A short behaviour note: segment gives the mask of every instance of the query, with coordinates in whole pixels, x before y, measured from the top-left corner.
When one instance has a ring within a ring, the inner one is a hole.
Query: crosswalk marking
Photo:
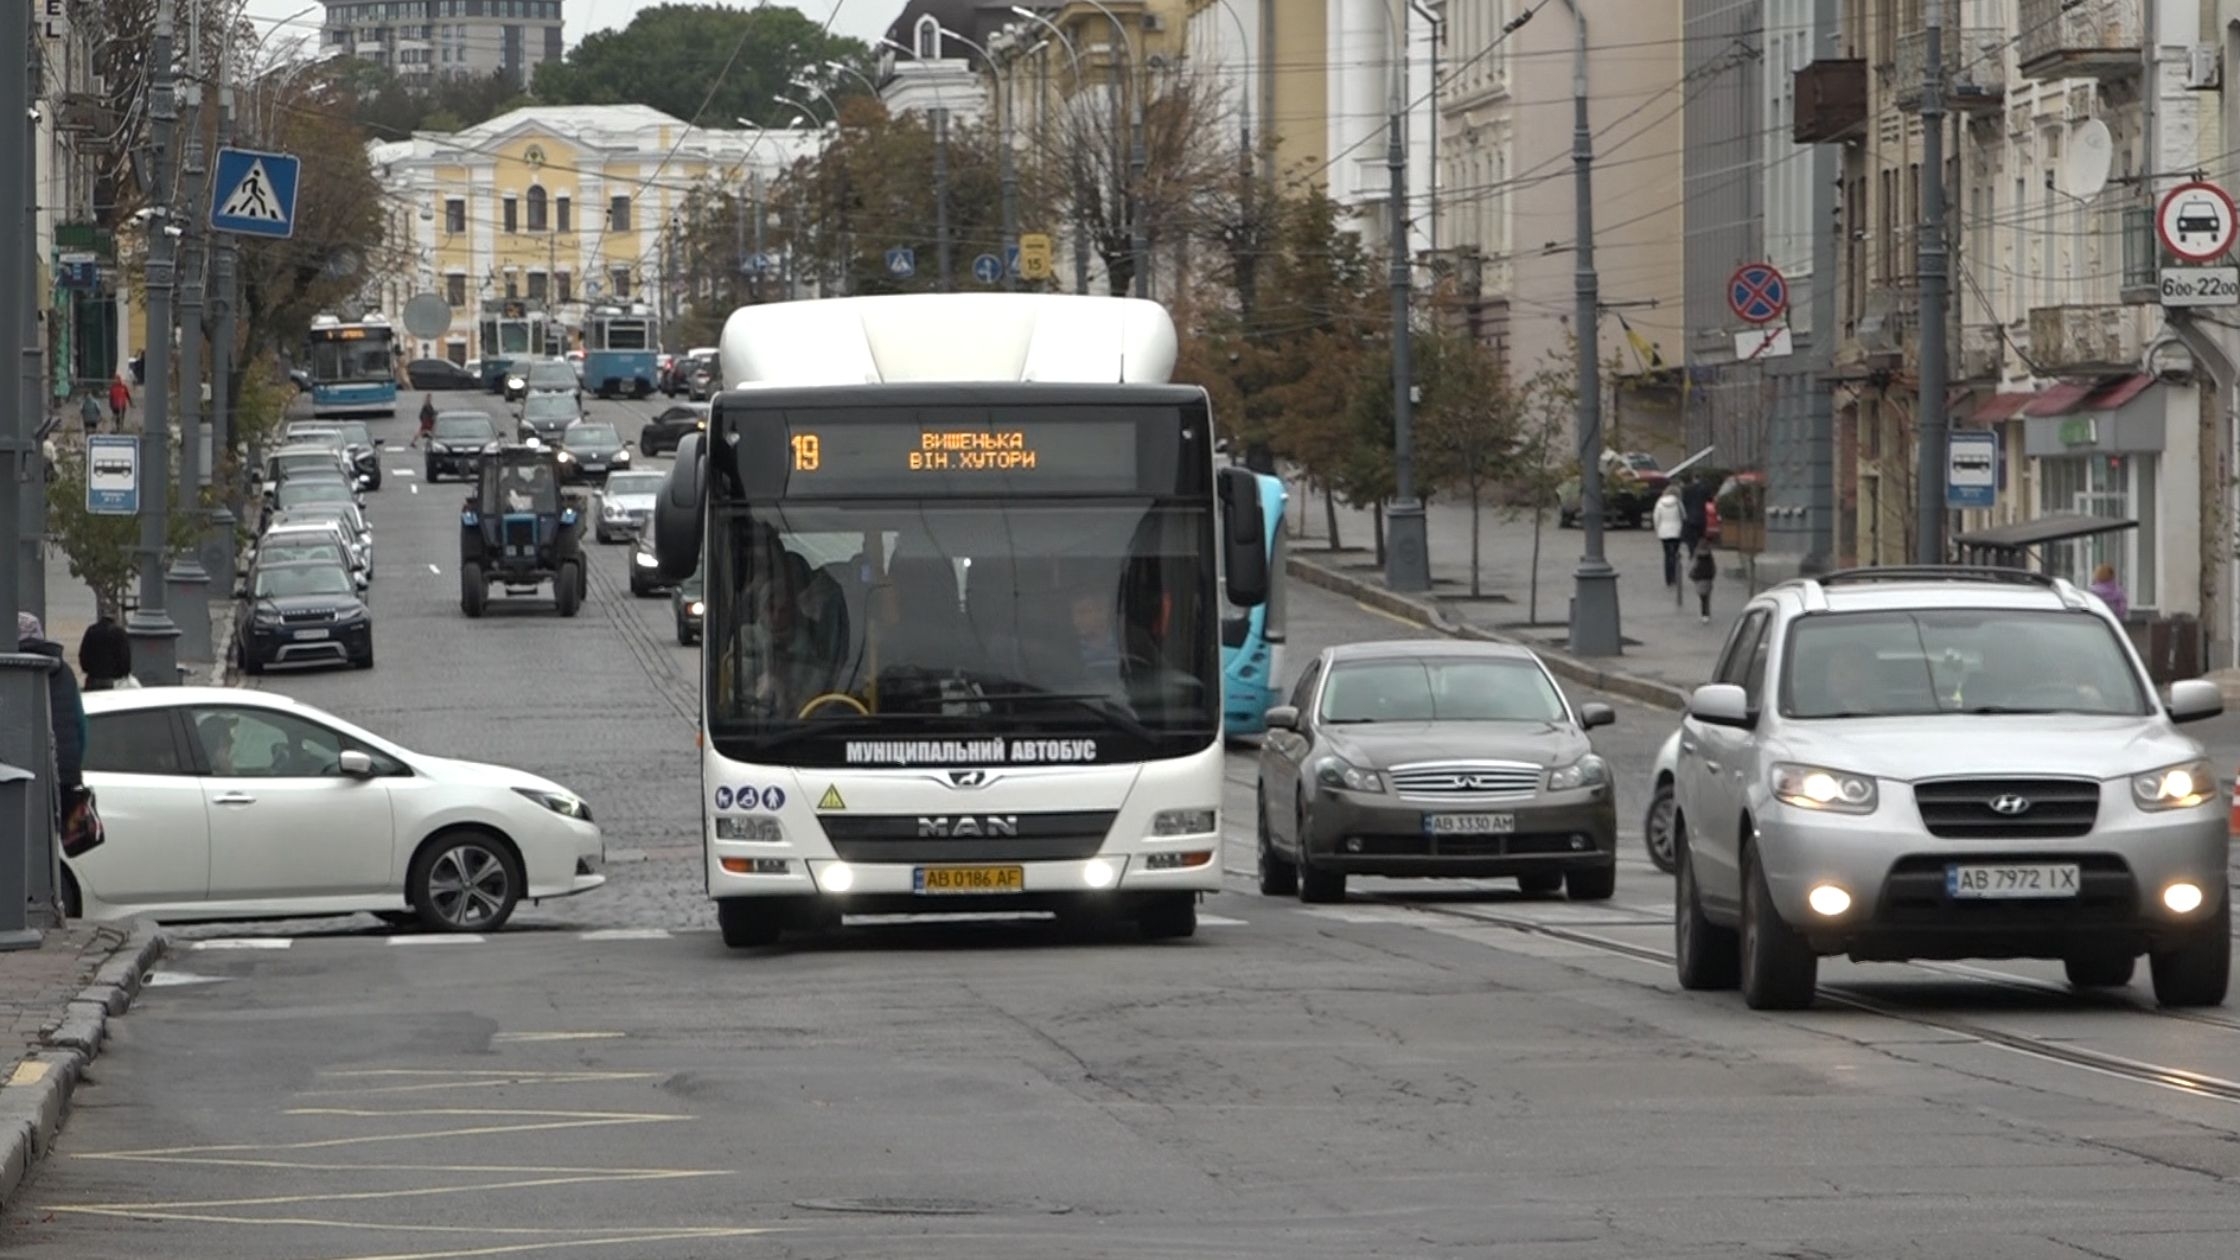
[[[398,935],[387,938],[389,944],[395,946],[421,944],[452,944],[483,943],[486,939],[482,934],[463,933],[458,934],[424,935]]]
[[[669,930],[657,928],[619,928],[588,931],[580,934],[579,939],[585,941],[624,941],[669,939],[673,935]]]
[[[292,946],[294,939],[286,937],[260,937],[254,938],[214,939],[198,941],[193,944],[193,949],[200,951],[207,950],[285,950]]]

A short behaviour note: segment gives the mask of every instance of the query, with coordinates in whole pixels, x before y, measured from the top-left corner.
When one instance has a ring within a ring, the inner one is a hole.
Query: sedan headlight
[[[612,457],[613,462],[618,463],[627,463],[630,459],[630,451],[625,449],[615,451]]]
[[[2135,801],[2142,809],[2152,811],[2191,808],[2219,799],[2218,781],[2214,767],[2208,761],[2193,761],[2133,776],[2132,787]]]
[[[1563,791],[1607,786],[1612,780],[1606,763],[1600,756],[1589,754],[1571,765],[1552,768],[1547,777],[1547,789],[1551,791]]]
[[[1355,766],[1339,757],[1331,756],[1319,761],[1315,767],[1317,782],[1326,787],[1343,789],[1366,793],[1380,793],[1384,791],[1384,783],[1379,772]]]
[[[555,813],[586,822],[591,821],[591,814],[588,804],[580,798],[566,792],[522,787],[515,787],[516,792]]]
[[[1874,812],[1879,801],[1874,779],[1840,770],[1798,763],[1777,763],[1772,769],[1770,787],[1775,798],[1794,807],[1830,812],[1865,815]]]
[[[689,616],[697,618],[704,616],[704,603],[699,600],[694,600],[687,603],[686,610]]]

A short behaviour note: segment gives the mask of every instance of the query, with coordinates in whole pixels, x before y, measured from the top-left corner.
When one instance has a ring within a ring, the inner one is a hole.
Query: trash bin
[[[2204,659],[2201,624],[2195,616],[2180,614],[2164,617],[2133,618],[2126,622],[2126,630],[2147,668],[2152,681],[2158,685],[2201,676]]]

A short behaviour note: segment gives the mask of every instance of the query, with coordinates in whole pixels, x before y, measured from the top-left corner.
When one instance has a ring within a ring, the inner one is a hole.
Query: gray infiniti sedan
[[[1564,888],[1574,900],[1605,900],[1615,891],[1616,821],[1612,772],[1592,748],[1587,732],[1616,720],[1608,705],[1571,705],[1537,656],[1527,648],[1503,644],[1426,640],[1358,643],[1329,648],[1308,664],[1286,705],[1269,710],[1258,770],[1257,831],[1260,889],[1265,896],[1295,894],[1308,903],[1342,901],[1349,875],[1401,877],[1514,877],[1526,893],[1545,895]]]

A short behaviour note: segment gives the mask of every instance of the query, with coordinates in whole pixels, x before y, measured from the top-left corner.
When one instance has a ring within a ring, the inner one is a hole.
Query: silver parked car
[[[1752,1008],[1801,1008],[1813,1002],[1820,956],[1875,960],[2036,957],[2061,960],[2078,988],[2129,984],[2138,954],[2148,955],[2156,998],[2167,1006],[2219,1005],[2225,1000],[2231,956],[2227,818],[2216,770],[2178,725],[2220,714],[2221,694],[2207,681],[2179,681],[2161,698],[2107,606],[2061,579],[2014,570],[1932,567],[1861,570],[1784,583],[1750,601],[1732,630],[1712,682],[1693,693],[1675,759],[1676,967],[1686,989],[1740,988]]]
[[[1574,900],[1606,900],[1614,891],[1616,822],[1612,775],[1586,734],[1616,717],[1606,704],[1571,705],[1535,653],[1514,645],[1427,640],[1348,644],[1328,649],[1307,665],[1289,704],[1269,710],[1258,770],[1257,825],[1261,892],[1319,902],[1342,900],[1349,874],[1414,877],[1514,877],[1528,894],[1566,890]]]
[[[665,474],[658,471],[617,471],[610,474],[597,495],[597,512],[594,529],[596,541],[603,544],[634,537],[651,520],[656,498],[665,482]]]

